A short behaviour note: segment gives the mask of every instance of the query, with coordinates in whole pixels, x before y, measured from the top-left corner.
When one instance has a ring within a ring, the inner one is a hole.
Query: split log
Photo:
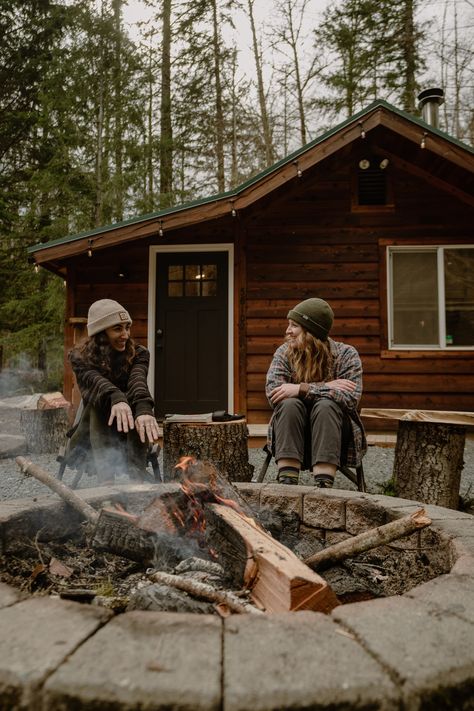
[[[378,527],[369,530],[328,547],[305,559],[304,563],[314,570],[321,570],[358,554],[388,543],[410,534],[431,524],[431,520],[426,515],[424,509],[419,509],[414,513]]]
[[[28,452],[39,454],[59,452],[66,440],[66,433],[70,427],[68,413],[68,408],[62,407],[57,408],[45,409],[25,409],[20,412],[20,429],[26,440]]]
[[[211,461],[223,476],[232,481],[251,481],[254,467],[248,461],[248,430],[246,420],[231,422],[200,423],[170,422],[165,419],[163,425],[163,468],[165,480],[171,480],[175,478],[175,467],[182,456],[193,456],[198,459]]]
[[[60,481],[43,469],[23,457],[17,457],[16,462],[19,466],[22,473],[32,476],[43,483],[79,512],[87,520],[95,524],[98,519],[98,513],[76,493]]]
[[[227,605],[231,611],[238,613],[262,614],[259,609],[241,600],[233,593],[229,591],[218,590],[207,584],[196,580],[166,573],[159,571],[147,571],[150,579],[154,582],[159,583],[182,590],[190,594],[213,602]]]
[[[287,548],[275,540],[252,519],[246,517],[229,507],[216,504],[206,505],[207,532],[226,572],[232,571],[234,585],[251,590],[251,599],[267,612],[281,612],[295,610],[318,610],[324,612],[329,612],[340,603],[326,581],[310,569]]]
[[[109,552],[136,561],[141,562],[145,565],[151,565],[154,560],[156,546],[156,542],[154,534],[137,527],[137,519],[122,512],[105,509],[101,509],[95,528],[92,535],[91,544],[94,549]]]
[[[461,475],[464,463],[463,457],[466,435],[466,427],[457,425],[414,420],[400,420],[398,425],[397,442],[396,442],[393,473],[397,495],[404,498],[454,509],[458,509]]]

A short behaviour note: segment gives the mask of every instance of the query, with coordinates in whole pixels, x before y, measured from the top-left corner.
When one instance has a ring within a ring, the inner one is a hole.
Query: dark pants
[[[113,427],[107,424],[108,414],[88,404],[83,409],[78,422],[70,438],[67,453],[68,466],[75,469],[75,459],[82,459],[83,470],[91,474],[96,474],[100,483],[109,482],[114,480],[115,475],[126,474],[132,479],[143,480],[146,473],[147,455],[147,444],[142,444],[135,429],[131,430],[127,434],[118,432],[114,422]]]
[[[273,453],[277,463],[281,458],[299,460],[302,469],[311,469],[315,465],[323,462],[338,465],[345,463],[345,453],[352,434],[349,418],[337,403],[329,399],[319,399],[307,404],[296,398],[287,398],[279,403],[275,408],[272,422],[273,430]]]

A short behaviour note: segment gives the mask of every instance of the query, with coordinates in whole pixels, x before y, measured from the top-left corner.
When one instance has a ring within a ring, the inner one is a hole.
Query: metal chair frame
[[[366,492],[366,486],[363,467],[362,463],[357,467],[355,467],[355,472],[346,465],[339,465],[337,469],[354,484],[360,492]],[[267,444],[263,447],[263,451],[267,454],[265,460],[255,480],[254,480],[257,484],[263,482],[273,455]]]

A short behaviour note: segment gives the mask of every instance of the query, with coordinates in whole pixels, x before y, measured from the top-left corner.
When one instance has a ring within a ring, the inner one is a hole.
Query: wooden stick
[[[22,473],[32,476],[44,484],[57,494],[65,501],[74,508],[81,513],[84,518],[94,524],[98,521],[99,515],[92,507],[67,486],[40,467],[23,457],[17,457],[16,462],[19,466]]]
[[[217,603],[223,603],[228,606],[231,611],[239,613],[263,614],[261,610],[247,603],[240,600],[236,595],[229,591],[225,591],[217,590],[211,586],[199,581],[159,571],[155,571],[147,573],[151,581],[161,583],[184,591],[192,595]]]
[[[343,560],[410,534],[431,524],[431,520],[427,517],[423,508],[412,514],[375,528],[321,550],[303,561],[314,570],[320,570]]]

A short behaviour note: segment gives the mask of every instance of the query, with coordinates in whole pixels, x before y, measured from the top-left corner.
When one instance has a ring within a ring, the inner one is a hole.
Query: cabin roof
[[[242,209],[288,180],[294,178],[298,169],[303,171],[326,157],[339,148],[360,137],[362,126],[366,133],[381,124],[419,143],[423,135],[441,140],[434,145],[432,140],[427,143],[428,150],[434,150],[439,156],[467,170],[472,170],[473,164],[472,158],[473,148],[417,117],[403,111],[383,100],[378,99],[360,111],[233,189],[144,215],[133,217],[123,221],[74,234],[31,246],[27,251],[39,263],[45,263],[53,259],[60,259],[83,252],[92,242],[95,246],[105,247],[117,243],[112,234],[123,233],[120,241],[138,239],[157,231],[157,226],[162,220],[164,230],[217,218],[230,213],[232,209]],[[338,137],[342,140],[330,152],[319,151],[318,147]],[[259,185],[261,190],[254,190]]]

